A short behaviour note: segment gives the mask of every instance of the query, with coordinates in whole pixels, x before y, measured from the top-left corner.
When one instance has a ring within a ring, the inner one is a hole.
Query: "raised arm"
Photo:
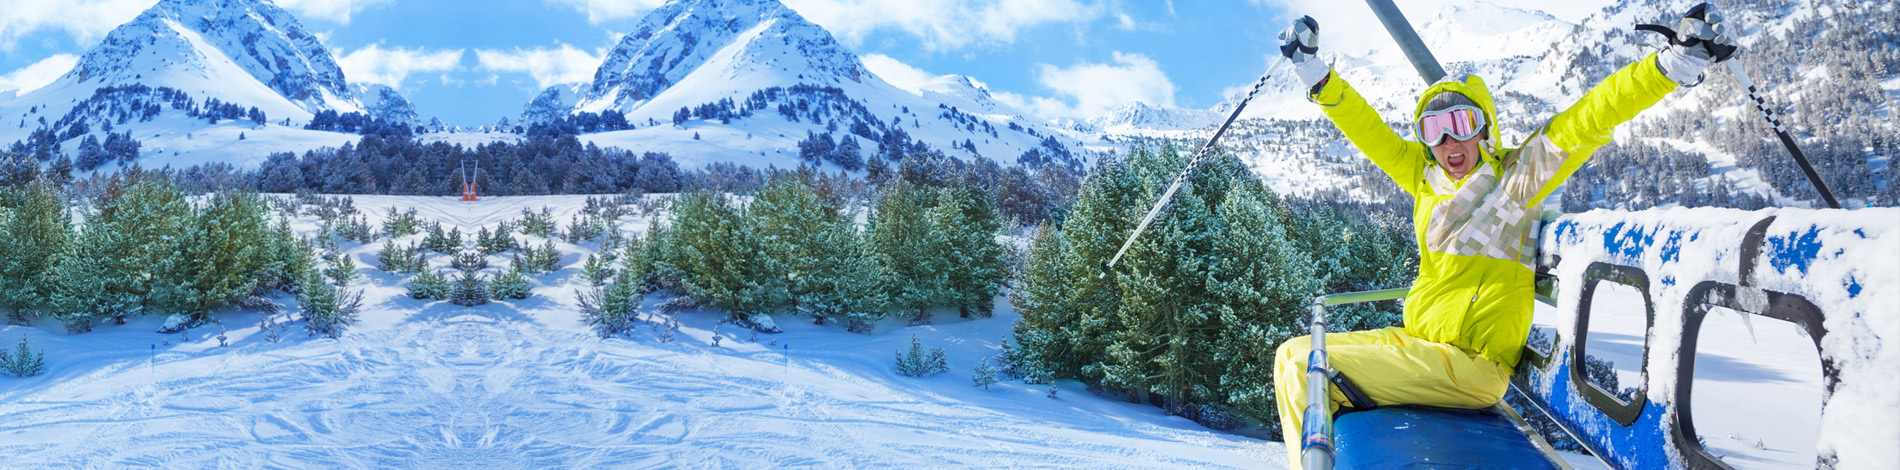
[[[1407,193],[1416,196],[1423,179],[1423,166],[1428,154],[1424,144],[1404,140],[1392,131],[1378,114],[1359,93],[1314,55],[1318,50],[1318,23],[1310,17],[1301,17],[1279,35],[1281,54],[1293,64],[1295,72],[1309,91],[1308,99],[1320,105],[1324,113],[1347,138]]]
[[[1423,144],[1404,139],[1397,135],[1358,92],[1336,74],[1330,72],[1317,91],[1308,98],[1321,106],[1323,112],[1347,138],[1361,152],[1409,194],[1416,195],[1421,183],[1428,150]]]
[[[1562,155],[1567,155],[1555,172],[1542,185],[1530,203],[1538,204],[1587,161],[1597,148],[1611,141],[1615,127],[1634,118],[1639,113],[1657,103],[1679,85],[1665,76],[1658,67],[1656,55],[1652,54],[1644,59],[1626,66],[1593,88],[1573,106],[1551,119],[1542,133]]]

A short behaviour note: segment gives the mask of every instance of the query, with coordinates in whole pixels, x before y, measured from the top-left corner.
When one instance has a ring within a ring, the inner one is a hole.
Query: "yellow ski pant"
[[[1379,406],[1407,404],[1457,408],[1484,408],[1499,402],[1507,389],[1511,370],[1478,354],[1449,345],[1419,339],[1406,334],[1401,327],[1326,334],[1328,360],[1333,369],[1343,373]],[[1306,372],[1310,350],[1310,336],[1289,339],[1278,348],[1274,373],[1276,398],[1291,469],[1300,469],[1301,417],[1306,405]],[[1329,415],[1348,401],[1336,387],[1330,394]]]

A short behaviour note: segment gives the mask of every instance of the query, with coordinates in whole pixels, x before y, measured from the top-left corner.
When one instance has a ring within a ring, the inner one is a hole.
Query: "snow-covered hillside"
[[[0,126],[0,143],[45,141],[51,135],[69,155],[85,135],[104,138],[109,131],[127,133],[144,144],[143,166],[181,165],[220,161],[244,166],[268,153],[334,146],[354,139],[348,134],[305,131],[301,128],[318,112],[361,113],[402,122],[415,122],[415,110],[404,96],[383,85],[350,84],[326,47],[292,15],[266,0],[161,0],[130,22],[120,25],[86,53],[71,70],[47,86],[0,101],[0,115],[12,125]],[[199,140],[208,133],[220,142],[239,144],[229,157]],[[232,123],[242,120],[247,142],[238,143]]]
[[[255,311],[220,313],[223,322],[190,330],[184,335],[156,335],[157,318],[141,317],[81,335],[65,335],[55,321],[29,327],[0,325],[0,344],[11,348],[23,335],[46,352],[46,374],[29,379],[0,378],[0,451],[10,468],[102,467],[445,468],[593,468],[706,466],[720,468],[1260,468],[1286,465],[1281,444],[1207,429],[1153,407],[1096,396],[1065,380],[1052,400],[1047,386],[1005,381],[987,389],[971,386],[970,369],[981,359],[996,354],[1016,315],[1000,297],[996,317],[908,328],[893,319],[869,335],[846,332],[839,323],[781,322],[784,334],[751,336],[746,330],[716,323],[725,313],[686,311],[675,343],[662,343],[643,325],[628,339],[600,339],[578,318],[576,268],[598,243],[559,243],[562,270],[533,277],[533,298],[469,308],[408,298],[399,277],[374,268],[379,244],[341,246],[360,268],[366,312],[341,340],[306,338],[299,324],[289,325],[284,342],[267,342]],[[445,197],[355,197],[356,208],[373,215],[398,207],[470,233],[531,208],[551,207],[556,221],[580,212],[583,196],[485,198],[476,204]],[[914,338],[947,351],[951,372],[931,378],[907,378],[893,371],[892,355]],[[622,229],[644,232],[651,217],[623,218]],[[305,235],[319,230],[307,212],[292,224]],[[660,299],[650,296],[641,309],[656,313]]]
[[[948,77],[916,90],[899,89],[868,71],[856,55],[838,43],[831,34],[775,0],[674,0],[649,13],[607,56],[591,83],[552,86],[527,105],[521,117],[524,123],[546,122],[578,113],[624,116],[626,128],[588,133],[582,140],[641,151],[666,151],[685,162],[731,162],[753,166],[797,166],[798,144],[808,133],[855,134],[863,143],[862,159],[877,158],[879,145],[919,143],[954,157],[982,156],[1009,164],[1029,150],[1047,147],[1044,141],[1053,137],[1058,145],[1080,149],[1080,141],[991,99],[989,92],[965,77]]]

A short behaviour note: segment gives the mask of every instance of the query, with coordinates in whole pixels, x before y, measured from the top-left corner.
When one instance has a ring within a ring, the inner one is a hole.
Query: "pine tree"
[[[27,339],[23,336],[15,349],[11,352],[0,350],[0,371],[18,377],[26,377],[37,376],[43,372],[44,350],[36,352],[31,349]]]
[[[388,211],[383,223],[383,230],[385,235],[392,238],[402,237],[416,233],[419,225],[417,212],[412,208],[405,212],[399,213],[392,206]]]
[[[597,287],[601,285],[608,279],[613,277],[615,270],[605,256],[590,254],[582,265],[577,277],[589,286]]]
[[[1011,304],[1022,317],[1012,328],[1020,346],[1011,359],[1021,377],[1028,383],[1042,383],[1058,376],[1074,376],[1079,366],[1079,359],[1070,354],[1069,338],[1064,329],[1071,326],[1076,312],[1071,309],[1069,285],[1071,281],[1069,268],[1073,263],[1068,258],[1073,255],[1067,244],[1067,239],[1056,227],[1046,224],[1037,229],[1031,240],[1029,253],[1019,276],[1021,287],[1011,292]]]
[[[130,172],[121,178],[111,180],[99,200],[97,213],[92,215],[60,257],[48,285],[52,291],[49,299],[55,315],[76,331],[85,331],[97,317],[120,319],[156,303],[155,289],[167,281],[158,275],[157,267],[171,259],[174,241],[180,238],[191,219],[191,210],[182,192],[165,179],[136,172]],[[274,237],[268,245],[273,253],[286,249],[287,242]],[[275,275],[283,275],[282,265]]]
[[[455,269],[466,271],[475,271],[488,268],[488,263],[487,258],[479,252],[466,250],[458,253],[451,260],[451,267]]]
[[[454,280],[452,289],[449,295],[449,301],[454,304],[469,307],[485,304],[490,300],[485,279],[474,271],[462,271],[460,277]]]
[[[424,269],[411,279],[408,286],[408,294],[411,298],[426,300],[447,300],[453,287],[448,279],[435,270]]]
[[[197,320],[204,320],[212,310],[232,305],[255,294],[263,273],[268,272],[272,261],[267,240],[270,230],[265,214],[268,209],[261,198],[251,193],[220,193],[213,196],[207,206],[195,212],[181,235],[170,248],[171,255],[160,264],[159,273],[167,283],[159,286],[157,293],[168,306]]]
[[[897,352],[896,367],[899,374],[911,377],[921,377],[932,376],[948,370],[946,354],[941,348],[933,348],[927,354],[923,349],[918,339],[913,334],[913,340],[908,352]]]
[[[962,317],[990,315],[994,299],[1006,274],[1008,251],[995,240],[1001,229],[1001,220],[993,205],[988,200],[959,185],[938,190],[935,204],[925,213],[931,227],[927,240],[931,277],[938,279],[942,289],[939,303],[957,307]]]
[[[997,369],[991,365],[988,358],[982,358],[974,369],[972,379],[975,385],[982,387],[986,390],[992,385],[997,382]]]
[[[531,287],[526,277],[519,268],[511,268],[495,278],[489,285],[489,293],[491,298],[501,300],[517,300],[527,298],[531,293]]]
[[[722,196],[701,192],[686,194],[676,203],[672,236],[676,238],[679,255],[674,261],[683,275],[682,283],[688,295],[700,304],[727,310],[734,319],[744,319],[753,314],[764,314],[772,305],[781,305],[786,294],[783,275],[768,264],[759,261],[764,258],[764,244],[754,228],[747,223],[744,212],[735,207]]]
[[[353,257],[347,254],[340,253],[329,257],[329,267],[324,270],[324,276],[328,278],[338,286],[346,286],[358,279],[360,275],[354,262]]]
[[[428,232],[422,242],[423,246],[431,251],[448,255],[452,255],[459,251],[459,243],[451,241],[439,223],[433,223],[428,227]]]
[[[1210,279],[1220,280],[1209,285],[1209,294],[1220,300],[1217,322],[1221,327],[1209,361],[1220,366],[1216,401],[1268,423],[1278,423],[1273,386],[1273,348],[1261,345],[1277,345],[1294,336],[1304,318],[1306,304],[1319,287],[1314,261],[1297,247],[1283,226],[1284,209],[1269,190],[1248,175],[1235,178],[1228,194],[1219,207],[1220,221],[1226,225],[1226,235],[1216,241],[1215,251],[1221,254],[1212,266]]]
[[[426,260],[418,250],[416,245],[404,246],[397,245],[393,238],[385,240],[382,250],[378,254],[378,262],[383,270],[391,273],[404,274],[414,273],[420,271],[426,267]]]
[[[910,310],[914,322],[928,321],[928,307],[944,297],[941,278],[933,268],[941,265],[929,249],[930,225],[926,213],[932,201],[927,192],[899,180],[888,186],[880,196],[870,221],[868,236],[872,250],[885,260],[891,273],[889,293],[891,304]]]
[[[1128,163],[1106,159],[1099,163],[1087,186],[1080,191],[1074,207],[1061,229],[1069,255],[1061,257],[1067,264],[1060,269],[1069,277],[1065,306],[1074,318],[1050,334],[1060,334],[1073,369],[1050,371],[1057,374],[1047,379],[1071,377],[1092,381],[1100,379],[1102,364],[1112,332],[1122,329],[1117,313],[1121,300],[1118,276],[1126,270],[1125,266],[1104,272],[1103,267],[1135,226],[1152,196],[1141,188],[1140,173]],[[1035,339],[1018,332],[1018,339],[1027,353]],[[1148,158],[1145,149],[1130,151],[1130,160]]]
[[[642,295],[640,291],[640,274],[631,269],[623,269],[614,278],[614,282],[605,289],[597,288],[581,295],[583,318],[584,322],[595,329],[596,333],[605,338],[622,334],[631,329]]]
[[[362,297],[361,291],[351,291],[343,289],[346,285],[333,286],[322,276],[313,270],[304,276],[298,285],[298,299],[308,331],[313,335],[322,335],[333,338],[339,337],[347,327],[353,324],[357,319]]]
[[[66,250],[71,231],[68,215],[55,188],[45,184],[35,183],[20,187],[11,187],[0,191],[0,308],[8,309],[9,319],[16,323],[25,323],[33,310],[48,301],[47,280],[60,254]]]

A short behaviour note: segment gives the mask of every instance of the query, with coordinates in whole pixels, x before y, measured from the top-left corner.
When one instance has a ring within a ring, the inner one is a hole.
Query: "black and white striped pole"
[[[1753,82],[1736,60],[1727,60],[1725,64],[1733,76],[1746,91],[1747,97],[1772,127],[1780,141],[1794,158],[1807,177],[1825,201],[1831,208],[1840,209],[1840,204],[1788,132],[1780,120],[1768,106],[1765,99],[1761,96]]]
[[[1249,91],[1235,106],[1231,113],[1212,135],[1195,153],[1189,161],[1173,180],[1111,259],[1105,265],[1102,273],[1097,277],[1105,277],[1108,271],[1122,258],[1139,236],[1165,209],[1174,195],[1200,165],[1213,156],[1213,147],[1246,107],[1247,103],[1259,93],[1274,75],[1276,70],[1287,60],[1283,57],[1268,67],[1268,71],[1253,84]]]

